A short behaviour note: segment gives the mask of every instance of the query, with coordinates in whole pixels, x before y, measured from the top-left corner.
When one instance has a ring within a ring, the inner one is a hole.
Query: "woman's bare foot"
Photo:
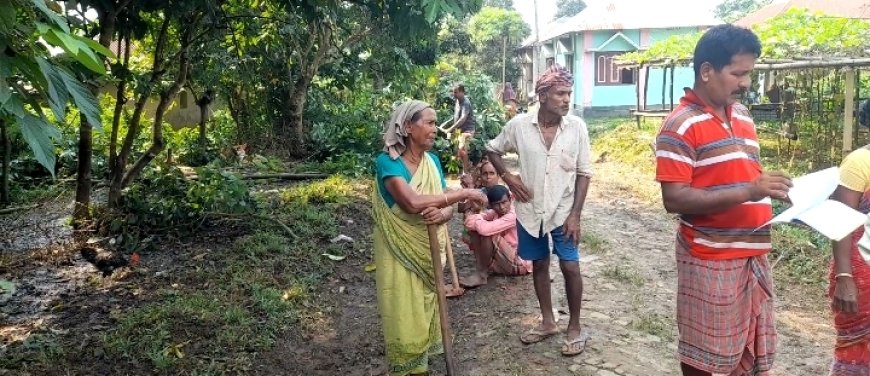
[[[466,288],[474,288],[483,285],[487,284],[488,276],[485,274],[476,273],[466,278],[461,276],[460,280],[460,285]]]

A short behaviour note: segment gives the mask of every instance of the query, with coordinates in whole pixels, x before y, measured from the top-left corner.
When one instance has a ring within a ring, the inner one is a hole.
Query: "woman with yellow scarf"
[[[386,345],[386,352],[390,367],[390,376],[423,375],[428,371],[428,356],[443,353],[435,278],[434,270],[430,252],[427,225],[436,225],[442,256],[447,239],[446,222],[453,216],[453,203],[471,200],[483,204],[487,199],[479,190],[469,189],[447,191],[440,163],[435,155],[429,152],[436,138],[436,113],[428,104],[418,101],[409,101],[397,106],[386,126],[384,137],[385,151],[376,158],[376,183],[372,198],[375,225],[374,232],[374,245],[378,301]]]

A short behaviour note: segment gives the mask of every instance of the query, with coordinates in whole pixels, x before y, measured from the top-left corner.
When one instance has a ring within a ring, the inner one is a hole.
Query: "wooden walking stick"
[[[438,240],[436,225],[427,225],[430,249],[434,270],[436,291],[438,296],[438,305],[441,327],[442,340],[444,349],[447,366],[447,376],[457,376],[455,360],[453,356],[452,345],[452,335],[450,330],[446,295],[445,292],[443,274],[440,255],[440,246]]]
[[[452,279],[452,283],[449,290],[445,292],[447,297],[448,298],[458,297],[464,294],[465,289],[461,287],[456,269],[453,252],[452,246],[452,242],[448,233],[448,237],[446,247],[446,253],[448,264],[450,271]]]

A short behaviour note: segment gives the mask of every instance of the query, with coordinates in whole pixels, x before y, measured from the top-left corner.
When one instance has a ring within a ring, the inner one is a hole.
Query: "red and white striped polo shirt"
[[[734,136],[729,131],[726,123],[690,89],[686,89],[686,95],[680,100],[680,104],[664,121],[656,140],[657,171],[656,180],[660,182],[685,183],[696,189],[716,190],[748,185],[763,173],[759,158],[759,147],[754,123],[746,107],[738,103],[726,108]],[[772,219],[772,210],[770,198],[761,201],[739,204],[721,212],[701,215],[681,215],[679,238],[694,256],[704,259],[722,260],[749,257],[764,254],[771,249],[770,226],[754,230]]]

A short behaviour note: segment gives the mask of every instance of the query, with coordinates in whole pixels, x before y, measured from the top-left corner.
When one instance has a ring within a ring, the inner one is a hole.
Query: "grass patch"
[[[630,267],[623,265],[613,265],[605,268],[602,274],[604,277],[612,279],[622,283],[637,287],[643,286],[646,280],[638,273]]]
[[[347,204],[354,193],[354,188],[351,180],[339,175],[333,175],[326,179],[313,182],[306,184],[300,184],[286,190],[281,193],[281,198],[285,204],[293,203],[298,204]]]
[[[652,127],[645,127],[639,130],[634,122],[622,119],[608,119],[602,121],[602,125],[596,125],[596,129],[602,129],[591,136],[593,151],[599,155],[606,154],[605,159],[619,162],[645,173],[653,173],[655,169],[654,153],[651,145],[655,138],[656,128]]]
[[[294,326],[303,325],[310,312],[320,312],[317,289],[337,264],[322,254],[344,256],[345,249],[325,241],[339,232],[336,211],[350,202],[357,189],[352,181],[338,176],[324,180],[300,184],[276,192],[279,200],[261,202],[266,210],[291,228],[296,236],[291,237],[277,229],[261,229],[250,235],[239,238],[209,266],[190,271],[183,286],[160,289],[157,299],[118,317],[118,326],[102,337],[102,345],[107,353],[163,371],[203,374],[220,374],[250,370],[257,352],[270,348],[281,333]]]
[[[10,185],[10,197],[12,206],[21,206],[41,203],[52,200],[71,192],[68,186],[61,184],[46,183],[32,186],[25,188],[12,182]]]
[[[606,253],[609,243],[607,239],[593,232],[588,231],[584,231],[581,236],[581,242],[584,249],[589,253],[595,254],[599,254]]]
[[[792,225],[776,225],[772,231],[773,249],[769,257],[771,263],[778,261],[774,269],[777,280],[783,280],[787,283],[797,283],[809,285],[825,285],[827,281],[827,274],[831,256],[831,242],[815,231],[805,228]]]
[[[659,337],[665,337],[670,336],[672,329],[672,320],[662,315],[654,313],[639,313],[638,318],[631,321],[629,325],[633,330],[642,332]]]

